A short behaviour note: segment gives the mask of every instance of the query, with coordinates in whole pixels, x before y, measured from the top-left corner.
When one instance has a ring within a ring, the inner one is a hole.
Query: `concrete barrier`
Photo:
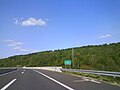
[[[22,68],[29,69],[39,69],[52,71],[61,72],[63,71],[61,71],[62,67],[24,67]]]

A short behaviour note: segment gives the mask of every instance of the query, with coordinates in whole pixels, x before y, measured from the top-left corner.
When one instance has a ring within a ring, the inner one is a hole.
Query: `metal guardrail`
[[[75,72],[84,73],[91,74],[95,74],[100,75],[107,76],[120,77],[120,72],[115,72],[105,71],[101,71],[89,70],[75,69],[68,69],[62,68],[61,71]]]

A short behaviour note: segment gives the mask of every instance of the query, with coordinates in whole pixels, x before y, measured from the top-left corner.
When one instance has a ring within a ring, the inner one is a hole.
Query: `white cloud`
[[[15,18],[13,19],[15,24],[20,24],[21,22],[24,18],[19,18],[21,19]]]
[[[15,20],[14,23],[17,24],[19,23],[19,21],[16,17],[14,20]]]
[[[29,53],[38,52],[38,50],[26,49],[21,46],[25,43],[15,41],[13,40],[4,40],[2,41],[7,42],[7,46],[8,46],[12,49],[17,51],[21,53]]]
[[[16,46],[11,49],[17,50],[20,50],[22,48],[20,46]]]
[[[15,42],[12,44],[17,45],[21,45],[25,43],[20,42]]]
[[[97,37],[100,39],[111,37],[111,34],[107,34],[105,35]]]
[[[38,50],[24,49],[22,48],[18,50],[21,52],[28,52],[29,53],[38,52]]]
[[[19,49],[19,51],[24,52],[29,52],[31,50],[25,49]]]
[[[6,46],[12,47],[19,46],[25,43],[15,41],[13,40],[3,40],[9,44]]]
[[[6,46],[13,47],[17,45],[14,44],[9,44]]]
[[[41,27],[46,25],[46,21],[40,18],[38,19],[32,17],[27,19],[20,18],[22,19],[15,18],[15,22],[13,23],[18,24],[24,26],[41,26]]]
[[[25,43],[19,42],[14,42],[7,45],[10,46],[16,46],[24,44]]]
[[[10,42],[14,42],[14,40],[2,40],[2,41],[10,43]]]
[[[5,42],[16,45],[20,45],[24,44],[24,43],[12,40],[2,40]]]

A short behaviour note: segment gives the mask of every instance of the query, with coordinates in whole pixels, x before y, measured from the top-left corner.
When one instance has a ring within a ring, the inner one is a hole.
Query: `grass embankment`
[[[88,77],[96,80],[99,81],[105,82],[113,85],[117,85],[120,86],[120,77],[114,77],[116,78],[109,76],[105,76],[92,74],[83,73],[73,72],[65,72],[67,71],[63,72],[64,73],[75,75],[83,77]]]

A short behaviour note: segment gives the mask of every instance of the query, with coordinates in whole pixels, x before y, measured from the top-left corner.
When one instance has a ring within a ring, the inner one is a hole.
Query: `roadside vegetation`
[[[80,47],[74,47],[74,61],[75,67],[70,66],[66,66],[66,68],[71,68],[91,70],[109,71],[120,72],[120,42],[116,43],[107,44],[99,45],[92,45]],[[40,52],[24,55],[13,56],[11,57],[5,58],[0,60],[0,67],[25,67],[23,66],[29,67],[33,67],[50,66],[62,66],[63,68],[65,67],[64,62],[64,60],[68,59],[72,60],[72,48],[68,48],[68,49],[57,50],[51,51],[46,51]],[[105,81],[113,84],[117,84],[116,83],[120,85],[120,78],[116,77],[117,78],[105,76],[101,76],[90,74],[89,75],[84,73],[73,73],[75,74],[88,77],[92,77],[93,78],[101,81]]]
[[[75,67],[71,67],[71,68],[84,69],[90,70],[90,69],[94,70],[109,71],[114,71],[119,72],[120,70],[120,41],[119,43],[115,43],[99,45],[92,45],[80,47],[74,47],[74,61]],[[69,59],[72,60],[72,48],[68,48],[68,49],[57,50],[51,51],[46,51],[40,52],[24,55],[13,56],[11,57],[5,58],[0,60],[0,67],[20,67],[27,66],[32,67],[49,66],[60,66],[64,67],[64,61],[65,59]],[[69,66],[68,67],[69,69]]]
[[[120,86],[120,77],[104,76],[101,75],[101,76],[93,74],[82,73],[74,72],[68,72],[64,71],[63,73],[70,74],[82,77],[86,77],[90,79],[93,79],[97,81],[103,82],[114,85]]]

